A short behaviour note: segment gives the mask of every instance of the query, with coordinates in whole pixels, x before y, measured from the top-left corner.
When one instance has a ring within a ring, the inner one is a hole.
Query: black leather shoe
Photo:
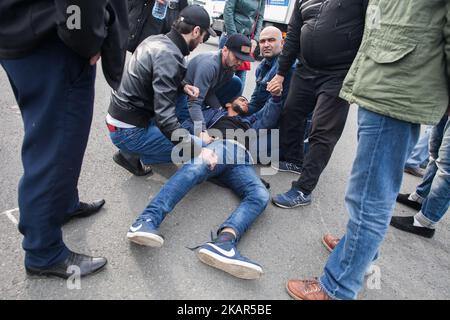
[[[428,228],[424,227],[417,227],[413,225],[414,223],[414,218],[413,216],[407,217],[393,216],[391,220],[390,225],[394,227],[403,231],[419,235],[427,238],[431,238],[434,236],[435,230],[433,229]]]
[[[74,212],[67,215],[65,221],[64,219],[64,223],[66,223],[72,219],[75,218],[87,217],[97,212],[102,208],[105,203],[105,199],[101,199],[88,203],[80,202],[79,205],[78,209]]]
[[[54,276],[66,279],[73,275],[74,275],[74,271],[69,267],[73,266],[77,266],[80,272],[79,276],[83,277],[88,275],[93,274],[101,270],[107,263],[107,259],[102,257],[93,257],[81,254],[76,253],[71,251],[67,259],[66,260],[51,267],[43,269],[38,269],[29,267],[25,267],[26,271],[29,276]]]
[[[152,173],[152,168],[149,166],[143,166],[140,160],[140,157],[136,155],[129,154],[125,154],[119,151],[113,155],[113,159],[117,164],[121,166],[134,175],[139,176],[144,176],[149,174]]]
[[[398,194],[396,201],[409,207],[417,211],[420,211],[422,206],[419,202],[414,201],[410,200],[409,199],[410,194]]]

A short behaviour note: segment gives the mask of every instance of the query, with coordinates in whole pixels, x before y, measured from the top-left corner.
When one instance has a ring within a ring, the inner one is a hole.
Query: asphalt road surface
[[[17,187],[22,171],[20,152],[23,129],[20,114],[4,71],[0,69],[0,178],[0,299],[268,299],[290,299],[285,289],[286,280],[293,278],[308,278],[320,275],[329,254],[320,241],[326,231],[342,236],[347,222],[347,214],[344,205],[344,194],[356,147],[356,107],[352,106],[344,133],[313,195],[312,205],[303,208],[288,210],[278,209],[271,204],[245,235],[239,246],[241,253],[261,264],[265,272],[261,279],[252,281],[241,280],[201,263],[192,251],[186,248],[208,241],[211,230],[215,230],[238,204],[238,199],[231,191],[207,182],[193,189],[166,219],[160,229],[166,240],[161,249],[140,247],[129,242],[126,238],[128,227],[165,182],[176,169],[174,165],[154,165],[154,174],[146,177],[135,177],[114,163],[111,158],[116,149],[110,141],[104,121],[110,98],[110,91],[99,68],[97,77],[94,119],[79,184],[80,198],[85,201],[106,198],[106,206],[95,216],[70,222],[64,228],[65,243],[75,251],[108,257],[108,267],[99,274],[82,280],[79,288],[69,288],[66,281],[58,279],[29,279],[25,274],[23,264],[24,253],[21,247],[22,237],[15,226],[18,219]],[[381,249],[374,275],[368,278],[360,299],[450,299],[449,245],[450,233],[448,216],[443,218],[433,239],[426,239],[390,228]],[[271,194],[287,191],[295,175],[287,172],[264,177],[271,185]],[[411,192],[421,179],[405,174],[402,191]],[[245,93],[249,98],[254,85],[255,63],[248,75]],[[399,204],[395,209],[395,214],[411,215],[415,212]],[[201,46],[196,52],[216,50],[217,42],[211,42]]]

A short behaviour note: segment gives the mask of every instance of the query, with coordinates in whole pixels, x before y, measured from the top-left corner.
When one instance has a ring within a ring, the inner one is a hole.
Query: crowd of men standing
[[[259,160],[245,156],[243,161],[230,163],[222,160],[239,158],[239,148],[249,151],[251,143],[228,143],[227,130],[255,130],[258,139],[263,139],[262,130],[280,129],[280,162],[272,165],[278,170],[292,172],[300,175],[287,192],[272,196],[272,204],[282,208],[292,208],[310,204],[315,189],[345,126],[350,102],[358,105],[358,147],[344,198],[350,219],[343,237],[324,236],[324,241],[332,252],[320,279],[287,280],[287,291],[294,299],[355,299],[362,286],[365,272],[375,260],[389,225],[420,236],[433,237],[436,225],[450,206],[450,124],[448,117],[450,81],[450,0],[326,0],[297,0],[285,40],[276,27],[261,28],[265,1],[237,0],[227,2],[228,11],[251,7],[249,16],[229,14],[228,28],[221,37],[221,50],[199,55],[186,63],[186,57],[216,32],[210,27],[210,16],[201,6],[188,6],[186,0],[168,1],[166,19],[154,18],[151,8],[157,0],[45,1],[3,0],[0,5],[0,62],[7,75],[21,111],[25,130],[22,152],[24,173],[19,185],[20,231],[24,236],[25,268],[28,274],[69,278],[68,267],[77,265],[82,276],[102,270],[108,261],[103,257],[91,257],[71,251],[62,240],[62,225],[74,217],[91,215],[102,208],[104,200],[87,203],[79,201],[77,185],[92,119],[97,61],[101,58],[104,75],[112,90],[106,121],[112,142],[118,149],[112,160],[136,176],[152,173],[152,164],[173,161],[174,154],[183,155],[184,163],[131,225],[127,234],[128,240],[141,245],[160,247],[165,242],[158,229],[164,218],[192,187],[208,179],[232,189],[241,199],[240,205],[217,230],[217,237],[194,249],[202,262],[243,279],[258,279],[263,273],[262,266],[240,254],[236,246],[245,232],[263,212],[269,201],[268,184],[256,175],[253,165]],[[420,124],[434,125],[430,140],[430,159],[422,184],[411,194],[399,195],[405,164],[419,136]],[[250,101],[241,95],[245,81],[240,68],[245,62],[251,62],[257,44],[264,59],[256,71],[256,85]],[[396,200],[417,210],[417,214],[410,217],[391,217]],[[79,27],[68,22],[77,14],[77,7],[83,18]],[[305,133],[309,136],[308,153],[303,144]],[[126,49],[133,53],[125,66]],[[305,128],[311,116],[311,131]]]

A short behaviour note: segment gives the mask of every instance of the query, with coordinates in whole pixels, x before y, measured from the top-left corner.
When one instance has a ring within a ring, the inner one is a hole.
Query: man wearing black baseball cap
[[[186,72],[185,59],[208,35],[215,35],[214,31],[210,30],[210,19],[206,10],[199,6],[193,5],[185,8],[181,11],[170,32],[165,35],[150,36],[139,45],[130,59],[119,88],[112,92],[111,101],[106,120],[112,142],[120,149],[112,158],[115,162],[135,175],[141,176],[151,173],[150,164],[171,162],[171,156],[174,145],[171,140],[173,131],[182,128],[175,111],[175,102],[180,89],[193,98],[198,97],[198,88],[181,82]],[[202,145],[200,138],[191,136],[186,133],[179,144],[180,149],[185,144],[192,145],[193,141],[198,147]],[[204,142],[209,143],[212,139],[205,137]]]
[[[246,61],[253,62],[254,58],[250,55],[251,51],[251,40],[247,37],[245,35],[236,33],[228,37],[227,42],[226,40],[225,47],[227,47],[236,57],[236,58],[242,61]]]
[[[216,37],[215,31],[211,28],[210,24],[211,24],[209,15],[207,11],[203,7],[199,5],[191,5],[183,9],[180,13],[179,19],[184,22],[190,25],[198,26],[207,31],[208,37],[211,36]],[[207,39],[203,41],[205,42],[207,40]]]
[[[199,96],[195,99],[179,99],[177,103],[177,114],[179,119],[182,123],[190,117],[195,125],[195,132],[206,132],[206,127],[202,111],[205,107],[220,108],[233,97],[241,95],[242,87],[242,81],[234,74],[244,61],[255,61],[251,55],[251,41],[245,36],[241,34],[235,34],[229,37],[223,49],[216,52],[208,52],[200,54],[190,60],[185,78],[185,82],[199,88]]]

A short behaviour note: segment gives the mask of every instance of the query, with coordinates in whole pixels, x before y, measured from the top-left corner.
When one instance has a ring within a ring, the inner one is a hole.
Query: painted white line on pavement
[[[8,210],[4,212],[0,213],[7,216],[9,220],[17,226],[18,225],[18,221],[17,220],[13,214],[13,213],[18,212],[19,212],[19,208],[13,208],[15,209]]]
[[[14,105],[10,107],[16,114],[21,114],[20,109],[18,105]]]

